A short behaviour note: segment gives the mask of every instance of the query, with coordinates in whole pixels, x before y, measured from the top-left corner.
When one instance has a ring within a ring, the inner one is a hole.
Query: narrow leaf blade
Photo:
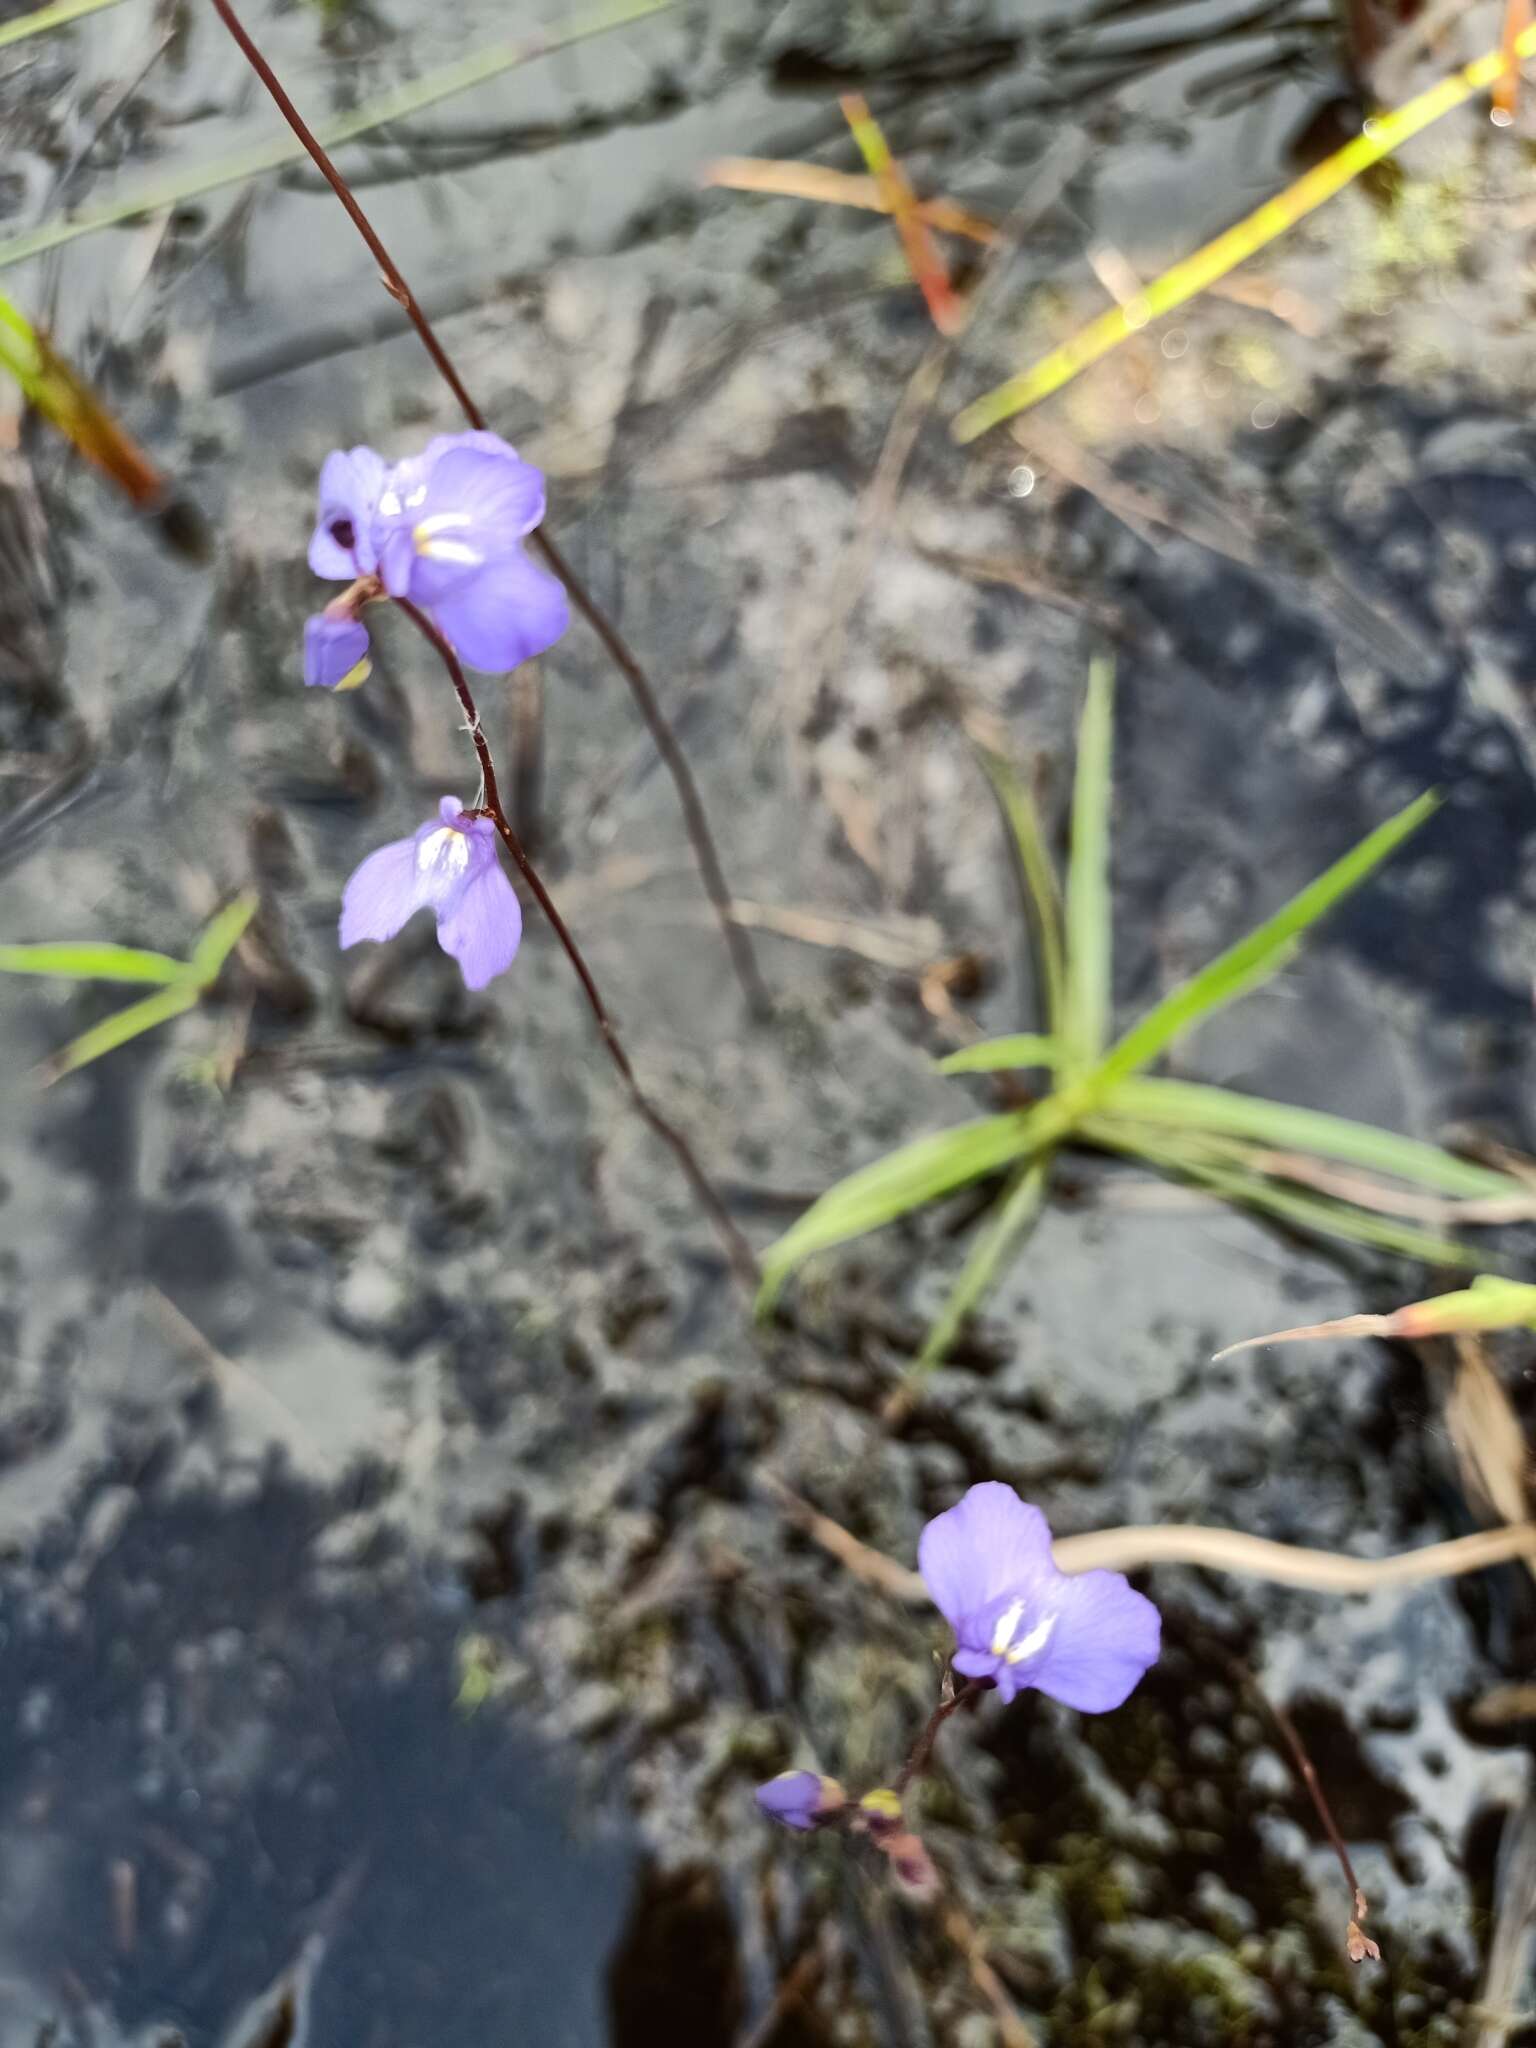
[[[1112,763],[1113,663],[1098,657],[1091,663],[1087,696],[1079,729],[1073,802],[1071,852],[1066,895],[1066,1002],[1060,1033],[1068,1067],[1083,1068],[1100,1058],[1108,1035],[1112,957],[1111,900],[1109,874],[1109,821]]]
[[[185,984],[167,988],[116,1013],[79,1036],[48,1061],[43,1069],[47,1085],[116,1049],[145,1032],[193,1007],[197,999],[197,989]]]
[[[201,990],[210,987],[217,978],[227,957],[249,925],[258,907],[258,899],[254,893],[247,892],[238,897],[215,915],[197,941],[190,964],[190,975]]]
[[[788,1275],[808,1256],[873,1230],[959,1186],[994,1171],[1037,1148],[1042,1121],[1039,1110],[988,1117],[922,1137],[887,1154],[828,1189],[763,1256],[763,1280],[758,1299],[760,1311],[771,1306]]]
[[[1372,1335],[1420,1338],[1428,1336],[1536,1327],[1536,1286],[1485,1275],[1475,1278],[1470,1287],[1411,1303],[1386,1315],[1360,1314],[1264,1334],[1234,1343],[1213,1355],[1217,1361],[1254,1348],[1343,1336]]]
[[[1005,1259],[1015,1251],[1041,1214],[1049,1179],[1050,1154],[1042,1154],[1023,1162],[1015,1171],[1006,1190],[979,1233],[946,1304],[929,1333],[907,1380],[915,1383],[939,1365],[953,1343],[963,1323],[992,1287]]]
[[[1161,1170],[1191,1180],[1235,1204],[1255,1208],[1314,1234],[1356,1242],[1433,1266],[1466,1267],[1482,1263],[1477,1253],[1449,1238],[1315,1194],[1282,1185],[1239,1163],[1240,1154],[1226,1159],[1192,1141],[1149,1136],[1144,1127],[1115,1119],[1086,1120],[1082,1135],[1108,1149],[1144,1159]]]
[[[1526,1195],[1531,1191],[1511,1176],[1465,1161],[1439,1147],[1333,1114],[1280,1103],[1218,1087],[1163,1078],[1135,1077],[1116,1084],[1102,1100],[1105,1113],[1174,1128],[1216,1133],[1343,1161],[1411,1182],[1447,1196],[1471,1198]]]
[[[1037,808],[1026,782],[1006,759],[982,747],[979,756],[1013,836],[1026,900],[1032,915],[1046,1022],[1052,1035],[1060,1032],[1064,1007],[1065,967],[1060,893]]]
[[[1022,1033],[1008,1035],[981,1041],[942,1058],[936,1063],[938,1071],[947,1075],[1056,1066],[1060,1058],[1060,1049],[1055,1039],[1039,1034]]]
[[[1371,875],[1432,814],[1440,802],[1435,792],[1426,792],[1380,826],[1302,890],[1269,919],[1169,993],[1113,1047],[1100,1069],[1099,1080],[1106,1086],[1145,1067],[1186,1030],[1276,973],[1302,934]]]
[[[48,975],[67,978],[171,984],[187,979],[188,965],[161,953],[106,943],[0,945],[0,972]]]

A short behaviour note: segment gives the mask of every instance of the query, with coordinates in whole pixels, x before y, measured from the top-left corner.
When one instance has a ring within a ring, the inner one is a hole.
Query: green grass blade
[[[1045,1018],[1052,1035],[1060,1033],[1064,1004],[1065,971],[1060,891],[1033,796],[1010,762],[986,749],[977,750],[1010,829],[1016,849],[1026,900],[1032,913]]]
[[[44,1074],[49,1084],[195,1006],[198,990],[186,983],[162,990],[118,1012],[82,1034],[45,1063]]]
[[[1055,1066],[1060,1058],[1060,1050],[1055,1040],[1044,1035],[1024,1033],[1008,1035],[978,1042],[943,1058],[936,1063],[939,1072],[950,1075],[957,1074]]]
[[[920,1138],[887,1154],[828,1189],[763,1256],[763,1279],[757,1302],[760,1310],[770,1307],[791,1271],[811,1254],[865,1234],[959,1186],[997,1170],[1034,1151],[1057,1132],[1042,1108],[984,1118]]]
[[[186,980],[189,972],[187,964],[160,953],[105,943],[0,945],[0,972],[52,975],[59,977],[170,984]]]
[[[1021,1163],[979,1233],[947,1303],[930,1330],[919,1355],[906,1379],[913,1383],[938,1366],[951,1347],[965,1319],[990,1290],[1005,1259],[1015,1250],[1039,1218],[1048,1185],[1052,1154],[1042,1153]]]
[[[1082,1136],[1095,1144],[1143,1160],[1166,1172],[1204,1186],[1233,1204],[1252,1207],[1319,1236],[1340,1238],[1435,1266],[1468,1267],[1483,1264],[1483,1255],[1448,1238],[1326,1197],[1287,1187],[1242,1164],[1236,1147],[1226,1157],[1195,1139],[1154,1137],[1141,1125],[1109,1118],[1091,1118],[1080,1127]]]
[[[418,113],[516,68],[581,42],[675,8],[680,0],[611,0],[587,13],[538,30],[522,40],[504,40],[406,82],[348,113],[312,124],[319,140],[328,150]],[[137,184],[98,205],[46,223],[0,243],[0,270],[37,256],[81,236],[181,205],[190,199],[266,173],[304,158],[305,148],[284,128],[281,133],[246,149],[185,169],[171,178]]]
[[[1303,933],[1360,884],[1438,808],[1439,798],[1429,791],[1379,827],[1290,900],[1281,910],[1167,995],[1111,1049],[1096,1079],[1108,1085],[1144,1067],[1186,1030],[1276,973]]]
[[[1105,657],[1091,662],[1087,695],[1078,735],[1072,816],[1071,852],[1066,891],[1066,960],[1065,1009],[1059,1032],[1068,1069],[1081,1070],[1100,1058],[1108,1036],[1112,958],[1112,913],[1109,870],[1109,818],[1111,795],[1113,719],[1113,664]]]
[[[1212,1086],[1167,1079],[1134,1078],[1116,1084],[1102,1100],[1105,1114],[1177,1129],[1209,1132],[1342,1161],[1410,1182],[1448,1196],[1475,1198],[1527,1194],[1530,1190],[1515,1178],[1458,1158],[1436,1146],[1332,1114],[1288,1105]]]
[[[0,49],[34,35],[57,29],[86,16],[118,4],[120,0],[57,0],[57,4],[43,6],[0,26]]]
[[[258,906],[256,894],[247,892],[238,897],[215,915],[199,938],[193,952],[188,972],[199,989],[206,989],[214,983],[226,959],[252,920]]]

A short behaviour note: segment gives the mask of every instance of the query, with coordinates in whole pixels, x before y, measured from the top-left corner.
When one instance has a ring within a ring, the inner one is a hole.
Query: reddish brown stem
[[[731,900],[697,783],[673,729],[642,666],[613,622],[607,617],[553,539],[539,527],[528,538],[563,584],[625,679],[674,784],[697,865],[720,926],[737,975],[754,1015],[765,1019],[773,1008],[746,931],[733,918]],[[487,423],[406,280],[333,161],[308,126],[228,0],[212,0],[215,9],[276,106],[337,197],[377,263],[385,289],[401,305],[434,364],[472,427],[483,430]]]
[[[760,1277],[756,1258],[683,1134],[654,1106],[641,1087],[584,956],[504,811],[493,761],[471,690],[454,650],[429,617],[409,600],[394,600],[435,649],[444,664],[467,719],[484,786],[484,814],[489,817],[557,937],[581,985],[607,1051],[620,1074],[635,1109],[675,1155],[701,1207],[709,1217],[740,1280],[754,1288]]]
[[[981,1689],[980,1681],[968,1680],[956,1689],[952,1674],[946,1674],[946,1692],[929,1718],[895,1780],[892,1788],[899,1798],[913,1780],[923,1774],[926,1769],[939,1733],[943,1725],[963,1704],[977,1695]]]

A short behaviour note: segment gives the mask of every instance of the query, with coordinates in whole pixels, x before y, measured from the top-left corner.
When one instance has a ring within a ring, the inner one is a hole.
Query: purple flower
[[[510,966],[520,943],[522,919],[519,901],[498,860],[491,820],[466,816],[456,798],[445,797],[440,800],[438,820],[428,820],[410,837],[384,846],[365,858],[344,887],[339,937],[343,950],[363,940],[383,941],[393,937],[419,908],[430,908],[435,913],[439,945],[459,963],[467,989],[478,990]]]
[[[368,632],[355,618],[334,617],[328,612],[313,616],[306,621],[304,632],[304,680],[306,685],[345,690],[357,687],[366,680],[370,670]]]
[[[790,1828],[803,1831],[814,1828],[842,1808],[846,1797],[837,1782],[807,1770],[786,1771],[756,1789],[756,1799],[763,1810]]]
[[[379,574],[391,596],[405,597],[429,610],[462,659],[474,668],[502,673],[550,647],[569,624],[569,605],[562,583],[529,560],[520,543],[544,516],[544,477],[495,434],[478,431],[434,438],[421,456],[398,464],[383,481],[373,528]]]
[[[374,534],[376,509],[386,481],[387,466],[382,456],[362,445],[349,451],[335,451],[327,457],[320,474],[318,522],[309,545],[308,558],[311,571],[325,579],[351,582],[377,570],[377,555]]]
[[[1160,1653],[1160,1619],[1153,1604],[1130,1587],[1123,1575],[1101,1569],[1068,1576],[1055,1567],[1046,1517],[1003,1483],[974,1485],[957,1505],[927,1523],[919,1543],[919,1567],[930,1594],[958,1638],[953,1667],[964,1676],[992,1681],[1005,1702],[1029,1686],[1083,1712],[1105,1712],[1121,1704]]]
[[[335,580],[375,579],[355,598],[377,597],[382,589],[426,609],[469,667],[502,673],[552,646],[569,624],[569,603],[562,583],[530,560],[520,544],[544,516],[544,476],[497,435],[479,430],[433,438],[422,453],[392,466],[367,446],[331,453],[321,468],[318,521],[309,545],[308,561],[315,574]]]

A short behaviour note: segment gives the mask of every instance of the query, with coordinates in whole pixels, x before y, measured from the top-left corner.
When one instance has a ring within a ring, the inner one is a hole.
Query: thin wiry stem
[[[394,601],[435,649],[444,664],[465,714],[483,780],[483,814],[489,817],[555,933],[581,985],[604,1044],[638,1113],[675,1155],[701,1208],[709,1217],[739,1278],[751,1289],[760,1277],[756,1258],[683,1134],[655,1107],[641,1087],[586,960],[505,813],[499,791],[494,762],[469,685],[453,648],[427,615],[407,599]]]
[[[749,1006],[760,1019],[770,1014],[772,1006],[747,933],[732,917],[730,896],[699,789],[674,731],[640,662],[555,542],[541,527],[528,538],[562,583],[624,677],[676,789],[693,852]],[[270,97],[341,203],[379,267],[382,284],[404,309],[433,363],[473,428],[485,430],[487,423],[407,282],[327,151],[313,134],[228,0],[213,0],[213,5]]]
[[[957,1687],[952,1673],[946,1673],[944,1693],[914,1745],[891,1787],[900,1797],[910,1783],[926,1771],[939,1732],[944,1724],[962,1705],[978,1696],[982,1688],[979,1681],[969,1680]]]

